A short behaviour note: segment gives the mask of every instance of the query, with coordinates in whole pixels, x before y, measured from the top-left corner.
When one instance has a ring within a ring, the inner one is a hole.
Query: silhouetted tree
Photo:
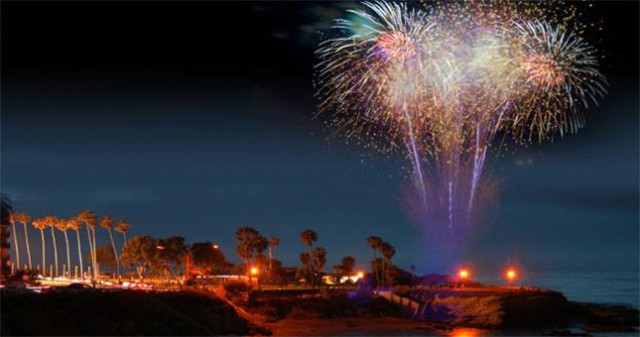
[[[169,269],[167,270],[171,273],[172,270],[178,271],[182,262],[187,254],[188,248],[183,237],[178,236],[174,236],[164,239],[158,240],[158,246],[162,247],[159,251],[158,258],[162,259],[159,262],[167,265]]]
[[[116,264],[115,254],[110,244],[105,244],[101,246],[96,250],[96,257],[97,261],[100,265],[108,268],[112,271],[117,268],[117,262]]]
[[[342,258],[341,263],[340,265],[335,265],[333,268],[338,280],[338,281],[344,276],[346,276],[352,273],[356,263],[355,259],[351,256],[346,256]]]
[[[239,257],[243,260],[245,265],[247,269],[246,271],[248,274],[249,268],[249,264],[254,255],[255,251],[254,247],[257,241],[260,237],[260,233],[255,229],[251,227],[241,227],[236,231],[235,236],[237,243],[236,251]]]
[[[377,259],[377,251],[381,249],[383,240],[378,236],[369,236],[367,239],[367,245],[372,249],[373,253],[372,270],[373,268],[374,277],[378,286],[381,283],[380,278],[380,274],[379,269],[376,263],[375,262]]]
[[[232,267],[232,264],[228,262],[220,249],[215,247],[211,242],[199,242],[193,244],[190,249],[193,263],[196,267],[201,269],[210,274],[217,274],[228,273]]]
[[[318,239],[318,235],[314,230],[307,229],[302,232],[300,236],[301,242],[305,244],[308,248],[308,254],[310,261],[313,257],[312,246]],[[313,269],[313,263],[307,263],[306,266],[308,270],[307,274],[308,273],[312,287],[316,286],[314,278],[315,273]]]
[[[13,212],[9,213],[9,222],[12,226],[12,230],[9,236],[13,236],[14,245],[14,249],[16,256],[16,262],[19,270],[19,268],[21,268],[19,247],[17,239],[15,223],[17,222],[16,215],[18,215]]]
[[[327,253],[325,248],[323,247],[317,247],[313,252],[313,264],[314,268],[313,268],[315,272],[320,273],[323,271],[327,261],[326,257]],[[314,278],[318,276],[314,274]]]
[[[395,248],[391,244],[387,242],[383,242],[381,249],[384,260],[384,274],[385,282],[384,282],[387,286],[391,286],[392,281],[391,280],[392,276],[391,272],[391,258],[396,254]]]
[[[119,260],[116,248],[114,238],[113,240],[112,228],[113,228],[115,224],[115,220],[113,217],[106,215],[107,216],[103,216],[100,220],[100,226],[108,231],[109,236],[113,251],[116,263],[117,275],[118,279],[120,276],[120,267]]]
[[[55,226],[55,227],[63,233],[65,240],[66,252],[67,262],[66,267],[66,271],[70,277],[71,273],[70,271],[71,269],[70,249],[67,231],[69,228],[68,224],[68,220],[64,219],[59,219]],[[63,276],[65,271],[63,267]]]
[[[27,227],[30,220],[30,218],[29,214],[25,213],[20,213],[16,214],[16,221],[22,224],[23,225],[25,244],[27,249],[27,253],[29,270],[33,270],[32,263],[30,244],[28,233],[28,229]]]
[[[157,256],[158,250],[158,246],[157,241],[148,236],[139,236],[131,238],[127,241],[123,248],[122,254],[123,264],[129,266],[135,267],[139,277],[143,277],[145,271],[153,266]]]
[[[80,227],[80,223],[77,218],[72,218],[67,221],[67,223],[68,229],[73,230],[76,232],[77,244],[79,261],[80,265],[80,274],[82,277],[84,273],[84,269],[82,253],[82,249],[79,231]]]
[[[49,215],[44,218],[44,223],[46,227],[50,228],[52,239],[54,254],[54,258],[55,272],[52,276],[56,276],[56,278],[59,274],[58,262],[57,245],[55,233],[55,227],[59,221],[59,219],[53,215]]]
[[[309,252],[304,252],[300,254],[300,262],[302,263],[304,272],[303,273],[304,276],[306,280],[311,284],[311,280],[312,276],[310,272],[311,268],[310,269],[311,260],[311,256]]]
[[[97,223],[97,217],[89,210],[82,210],[76,217],[79,222],[84,224],[87,232],[87,236],[89,244],[90,251],[92,270],[94,279],[98,275],[98,271],[95,250],[96,250],[95,237],[95,227]]]
[[[44,236],[44,230],[46,226],[45,222],[40,218],[32,220],[32,226],[36,229],[40,231],[41,240],[42,248],[41,252],[42,254],[42,261],[41,259],[42,266],[42,270],[39,271],[44,275],[46,275],[46,248]]]
[[[280,238],[276,237],[270,237],[268,241],[269,243],[269,252],[268,250],[269,258],[269,272],[271,272],[272,268],[273,252],[275,249],[280,243]]]

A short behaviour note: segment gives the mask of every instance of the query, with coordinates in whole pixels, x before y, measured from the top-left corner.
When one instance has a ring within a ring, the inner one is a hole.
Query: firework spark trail
[[[419,190],[421,200],[425,205],[427,202],[427,195],[426,188],[423,175],[423,171],[420,158],[416,147],[415,138],[413,134],[413,127],[411,123],[411,118],[409,118],[409,115],[405,107],[404,111],[405,117],[407,121],[407,126],[409,130],[409,140],[408,145],[411,156],[413,160],[414,169],[413,173],[414,177],[417,181],[417,186]]]
[[[348,10],[350,18],[335,20],[333,35],[321,43],[316,53],[319,60],[315,67],[319,113],[328,117],[327,124],[367,147],[384,152],[394,151],[401,143],[413,169],[414,180],[429,227],[447,229],[450,237],[468,226],[476,206],[474,202],[482,185],[485,161],[493,140],[499,132],[510,136],[518,143],[553,140],[554,136],[575,132],[585,124],[581,111],[606,93],[606,79],[599,73],[596,51],[580,34],[584,29],[573,6],[564,7],[556,3],[500,0],[492,1],[475,0],[456,2],[431,2],[424,8],[412,8],[409,3],[363,2],[363,10]]]

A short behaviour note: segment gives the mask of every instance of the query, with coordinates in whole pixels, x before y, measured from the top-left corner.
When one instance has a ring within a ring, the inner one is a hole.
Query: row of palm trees
[[[386,284],[390,283],[389,276],[388,274],[392,265],[391,260],[395,254],[396,251],[393,245],[384,241],[380,236],[369,236],[366,241],[368,246],[372,249],[373,253],[372,269],[377,284]],[[383,259],[379,259],[377,255],[377,251],[381,252]]]
[[[10,219],[15,249],[16,262],[18,267],[22,267],[19,242],[16,229],[16,224],[22,224],[24,232],[24,241],[27,253],[28,270],[34,271],[28,229],[29,224],[40,232],[42,248],[41,269],[37,268],[40,273],[47,275],[46,260],[45,230],[49,228],[53,245],[54,262],[55,270],[52,266],[48,276],[60,276],[59,263],[57,247],[56,231],[62,232],[65,240],[67,267],[62,273],[66,276],[71,276],[71,257],[68,230],[74,231],[76,235],[78,256],[80,271],[84,274],[84,265],[80,230],[85,226],[90,250],[90,263],[92,275],[95,279],[99,274],[96,252],[97,248],[96,233],[98,226],[108,231],[111,244],[116,257],[118,278],[120,274],[120,266],[113,231],[122,234],[125,243],[127,239],[126,234],[131,228],[131,224],[126,220],[116,221],[113,217],[106,215],[99,219],[89,210],[84,210],[74,217],[68,218],[61,218],[51,215],[32,219],[28,213],[12,213]]]

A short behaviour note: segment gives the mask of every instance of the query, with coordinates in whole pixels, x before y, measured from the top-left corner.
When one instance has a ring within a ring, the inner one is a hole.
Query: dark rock
[[[638,331],[635,327],[631,326],[619,325],[605,325],[591,324],[587,324],[589,325],[585,325],[582,329],[585,331],[590,332],[634,332]]]
[[[235,309],[220,299],[193,293],[169,293],[125,291],[117,292],[84,292],[37,294],[2,293],[0,325],[2,336],[20,335],[45,336],[93,336],[97,335],[112,336],[151,335],[157,336],[180,335],[207,336],[229,334],[244,334],[249,332],[247,321],[238,316]]]
[[[613,329],[617,326],[622,327],[636,327],[640,325],[640,312],[636,309],[627,306],[621,305],[592,304],[588,303],[574,303],[575,309],[586,321],[587,326],[597,326],[604,327],[609,326]],[[603,331],[619,331],[619,330],[600,330]]]
[[[459,326],[495,329],[518,329],[552,327],[560,326],[578,317],[569,301],[559,292],[535,289],[521,289],[484,287],[476,289],[424,289],[412,291],[408,294],[412,299],[423,303],[423,307],[419,310],[417,318],[431,322],[441,322]]]

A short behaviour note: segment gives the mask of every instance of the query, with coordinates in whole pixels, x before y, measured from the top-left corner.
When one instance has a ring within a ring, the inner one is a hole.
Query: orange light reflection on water
[[[451,331],[448,335],[448,336],[455,337],[477,337],[482,336],[482,334],[483,330],[470,328],[456,328]]]

